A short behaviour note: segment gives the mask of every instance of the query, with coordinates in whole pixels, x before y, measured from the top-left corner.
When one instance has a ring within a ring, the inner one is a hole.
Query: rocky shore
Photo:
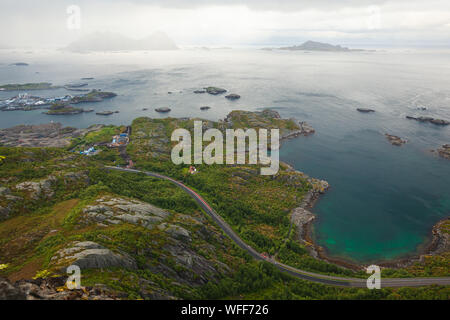
[[[94,125],[84,129],[78,129],[71,127],[63,127],[61,123],[47,123],[49,124],[33,125],[21,125],[6,129],[0,130],[0,144],[5,146],[14,147],[67,147],[70,143],[72,138],[78,137],[92,131],[96,131],[101,129],[104,125]]]

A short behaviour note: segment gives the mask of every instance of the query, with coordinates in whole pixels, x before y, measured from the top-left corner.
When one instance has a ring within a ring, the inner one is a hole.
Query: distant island
[[[283,50],[289,50],[296,51],[300,50],[311,51],[320,51],[341,52],[360,51],[364,51],[366,50],[358,49],[350,49],[346,47],[343,47],[339,45],[333,45],[331,44],[312,41],[307,41],[303,43],[304,44],[294,46],[286,47],[282,47],[278,49]]]
[[[45,82],[41,82],[39,83],[35,83],[15,84],[10,84],[0,85],[0,91],[12,91],[31,90],[44,90],[61,88],[57,86],[53,86],[52,83]]]
[[[136,40],[117,33],[107,32],[98,32],[80,38],[80,39],[68,45],[64,50],[67,51],[84,53],[82,52],[103,51],[123,51],[146,50],[177,50],[178,48],[173,40],[168,37],[164,32],[156,32],[145,38]]]

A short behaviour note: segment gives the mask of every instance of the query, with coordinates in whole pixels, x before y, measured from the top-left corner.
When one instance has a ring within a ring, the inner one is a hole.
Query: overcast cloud
[[[145,37],[155,31],[164,31],[180,45],[287,45],[300,43],[308,39],[338,44],[382,47],[399,46],[450,46],[450,1],[446,0],[419,1],[415,0],[280,0],[276,1],[262,0],[116,0],[82,0],[78,1],[56,0],[0,0],[0,45],[19,46],[46,46],[51,45],[64,46],[84,34],[100,31],[117,32],[135,38]],[[81,30],[70,30],[66,27],[68,15],[66,11],[69,5],[78,5],[81,10]]]

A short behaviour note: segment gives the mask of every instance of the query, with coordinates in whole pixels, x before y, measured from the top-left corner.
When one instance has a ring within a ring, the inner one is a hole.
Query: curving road
[[[306,280],[329,285],[347,287],[366,287],[366,279],[352,278],[348,278],[318,274],[298,269],[284,264],[268,258],[264,256],[245,243],[231,228],[208,204],[200,195],[190,188],[182,183],[169,177],[156,173],[117,167],[106,166],[106,169],[127,172],[140,173],[144,173],[145,175],[170,181],[182,189],[192,197],[203,209],[219,226],[238,246],[247,252],[255,259],[265,261],[274,265],[280,270],[300,279]],[[409,287],[431,285],[435,284],[440,285],[450,285],[450,277],[443,277],[439,278],[381,278],[381,287]]]

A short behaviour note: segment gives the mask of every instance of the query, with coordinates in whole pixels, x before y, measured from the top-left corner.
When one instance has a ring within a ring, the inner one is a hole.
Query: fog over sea
[[[424,50],[379,50],[375,52],[314,52],[269,51],[253,49],[188,49],[172,51],[77,54],[49,51],[0,50],[0,84],[38,82],[50,82],[56,85],[85,82],[89,83],[88,87],[118,93],[117,97],[98,103],[82,104],[85,109],[121,111],[108,117],[88,113],[76,115],[54,116],[42,114],[43,110],[0,112],[0,129],[20,124],[59,122],[66,126],[83,127],[98,123],[111,124],[130,124],[135,117],[200,117],[212,120],[223,118],[232,110],[240,109],[253,111],[268,108],[276,109],[284,117],[294,117],[306,121],[316,129],[315,135],[286,141],[281,148],[281,159],[313,177],[327,180],[332,187],[317,203],[313,211],[317,216],[313,232],[314,239],[328,250],[328,255],[362,263],[401,258],[414,254],[430,238],[432,225],[450,214],[450,161],[438,157],[429,151],[450,142],[450,126],[439,126],[405,119],[405,115],[434,117],[450,121],[450,51]],[[241,100],[229,101],[221,95],[193,94],[194,90],[207,86],[217,86],[241,95]],[[58,89],[27,92],[34,95],[50,97],[81,93]],[[400,147],[392,146],[384,136],[385,132],[407,139],[408,143]],[[159,107],[171,107],[170,114],[159,114],[153,110]],[[355,111],[358,107],[376,109],[375,113],[366,114]],[[16,96],[19,92],[0,92],[0,99]],[[17,62],[26,62],[30,66],[10,66]],[[201,111],[200,106],[211,106],[209,111]],[[96,78],[84,82],[83,77]]]

